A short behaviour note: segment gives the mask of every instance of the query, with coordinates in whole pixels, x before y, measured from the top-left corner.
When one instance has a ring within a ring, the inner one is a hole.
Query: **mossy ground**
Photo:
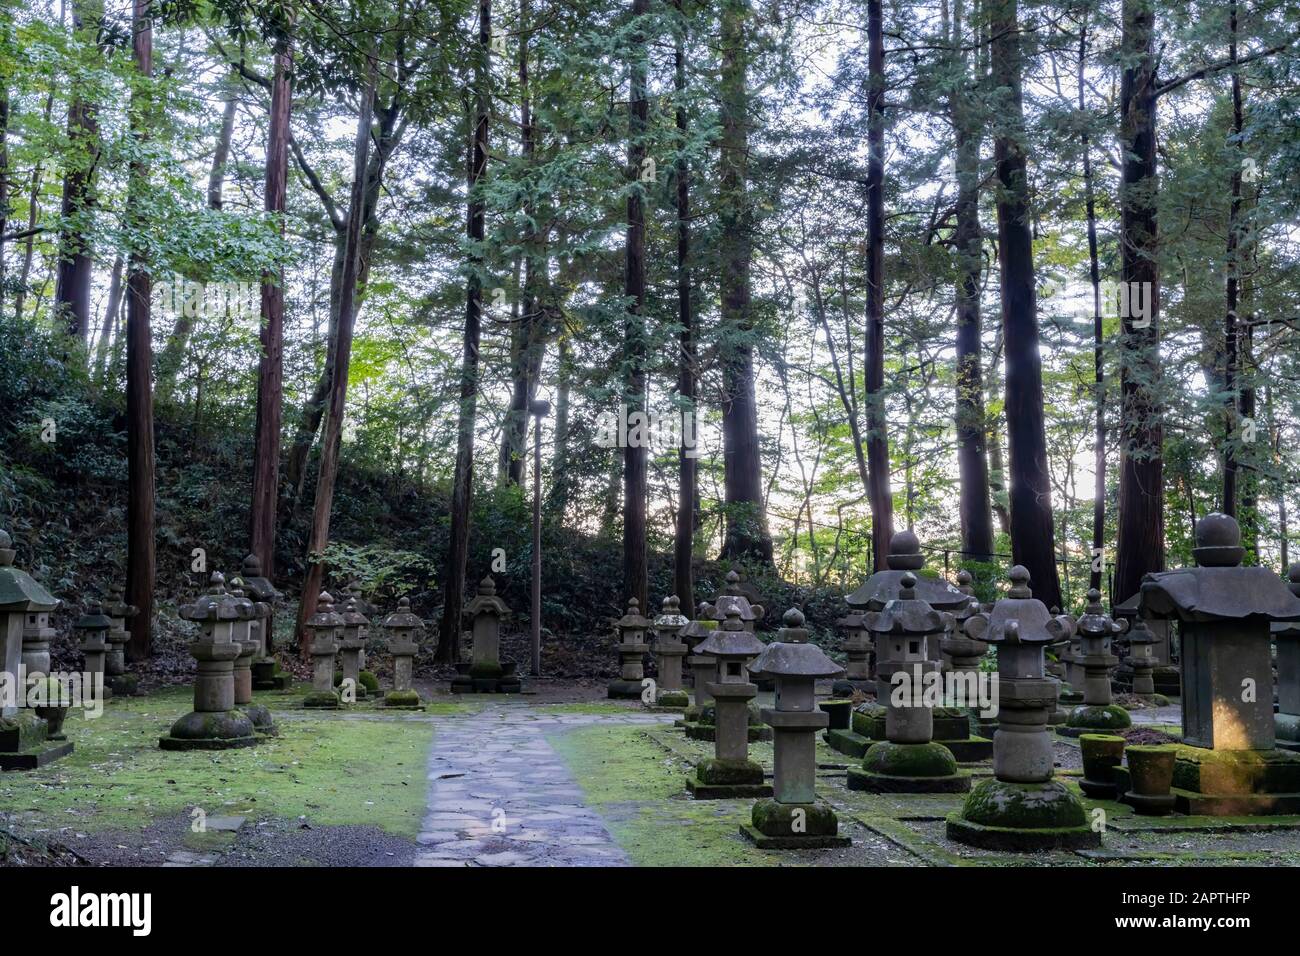
[[[76,749],[73,754],[36,772],[0,776],[0,811],[11,814],[22,828],[139,831],[158,819],[201,808],[208,815],[243,815],[254,821],[265,818],[305,819],[315,825],[369,825],[412,839],[419,831],[426,801],[426,763],[434,727],[428,720],[368,719],[355,710],[346,718],[293,711],[299,695],[258,694],[258,701],[272,707],[281,736],[246,749],[216,752],[163,752],[157,738],[191,705],[191,693],[186,687],[108,704],[102,717],[87,721],[79,710],[71,713],[65,728]]]

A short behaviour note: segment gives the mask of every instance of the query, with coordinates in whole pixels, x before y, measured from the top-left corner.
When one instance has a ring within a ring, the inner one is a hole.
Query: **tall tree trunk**
[[[1150,0],[1124,0],[1122,7],[1121,61],[1126,65],[1122,73],[1120,97],[1120,139],[1123,155],[1120,190],[1121,222],[1120,232],[1121,278],[1130,306],[1121,317],[1121,448],[1118,535],[1114,600],[1120,603],[1138,592],[1143,575],[1164,569],[1163,462],[1163,426],[1160,402],[1159,323],[1160,302],[1156,200],[1158,189],[1156,145],[1156,58],[1152,48],[1155,26],[1154,7]],[[1131,308],[1137,298],[1145,308]]]
[[[344,243],[344,271],[341,284],[338,328],[327,410],[322,433],[320,465],[308,545],[308,561],[295,631],[304,655],[310,654],[311,639],[304,631],[305,621],[315,613],[326,563],[320,556],[328,544],[333,494],[337,476],[355,317],[364,202],[378,69],[373,49],[367,55],[368,78],[361,94],[355,146],[353,177]]]
[[[864,370],[869,492],[872,520],[872,540],[875,571],[886,569],[893,529],[893,517],[887,423],[884,399],[884,207],[883,196],[884,174],[884,123],[883,110],[885,89],[882,2],[878,0],[868,0],[868,61],[869,67],[868,118],[867,302]]]
[[[995,88],[1006,91],[1006,100],[999,105],[1002,120],[994,144],[999,186],[997,205],[1002,320],[1004,329],[1005,401],[1010,469],[1010,515],[1013,558],[1029,571],[1035,596],[1051,607],[1061,607],[1062,599],[1054,551],[1054,528],[1045,434],[1042,380],[1026,162],[1023,137],[1022,60],[1016,0],[995,0],[991,8],[992,46],[992,78]]]
[[[689,130],[689,120],[685,104],[686,84],[685,46],[688,27],[681,0],[675,0],[678,16],[674,53],[674,90],[678,99],[675,118],[680,150],[676,159],[677,243],[677,281],[679,325],[678,388],[680,412],[694,423],[696,418],[696,356],[690,263],[690,169],[686,154]],[[674,590],[688,616],[694,617],[693,549],[697,482],[696,458],[699,449],[687,449],[685,430],[679,452],[678,498],[674,544]]]
[[[491,0],[479,0],[479,40],[474,72],[475,102],[468,180],[467,231],[472,258],[467,287],[456,462],[454,471],[450,529],[444,587],[444,601],[436,657],[441,663],[459,660],[461,624],[468,552],[469,526],[473,487],[473,451],[479,371],[479,357],[485,205],[480,185],[487,168],[491,98],[490,84]]]
[[[754,374],[750,278],[753,214],[747,191],[749,113],[747,82],[747,21],[751,14],[748,0],[721,0],[721,131],[719,184],[720,188],[721,332],[719,348],[723,374],[724,495],[726,502],[726,524],[722,556],[726,558],[750,558],[771,566],[773,555],[765,517]]]
[[[146,211],[149,169],[138,159],[130,167],[127,218],[134,241],[130,256],[127,295],[127,321],[126,400],[128,471],[126,600],[139,611],[128,623],[131,635],[125,652],[132,661],[146,660],[152,653],[152,618],[156,565],[155,513],[155,461],[153,423],[151,308],[151,280],[141,235],[152,227]],[[135,69],[146,84],[152,79],[152,29],[149,0],[134,0],[132,22]],[[129,121],[132,135],[139,142],[147,138],[155,111],[150,90],[132,92]]]
[[[1081,143],[1089,256],[1089,275],[1093,299],[1094,412],[1094,482],[1091,561],[1089,587],[1101,590],[1104,570],[1105,514],[1106,509],[1105,392],[1103,333],[1103,314],[1095,207],[1095,187],[1090,156],[1090,137],[1086,127],[1081,135]],[[1088,44],[1087,12],[1085,8],[1081,25],[1077,77],[1078,108],[1081,115],[1086,115],[1085,78]]]
[[[280,445],[283,402],[283,362],[284,274],[281,268],[277,274],[265,273],[262,278],[260,316],[261,320],[256,419],[254,442],[252,495],[250,514],[250,551],[259,558],[264,576],[274,577],[274,550],[279,492]],[[279,229],[283,236],[286,198],[288,139],[291,110],[292,48],[287,39],[276,51],[270,110],[265,175],[265,210],[279,220]]]
[[[548,520],[561,527],[564,523],[570,488],[570,479],[568,472],[570,453],[570,401],[573,373],[571,351],[568,336],[562,333],[557,342],[557,367],[556,414],[552,463],[552,478],[546,501]]]
[[[10,177],[8,147],[8,135],[10,119],[10,77],[4,74],[0,79],[0,238],[7,231],[10,213]],[[0,239],[0,314],[3,314],[3,307],[6,273],[3,240]],[[10,41],[6,35],[6,44]]]
[[[33,166],[29,187],[28,220],[26,228],[27,234],[23,259],[15,300],[15,321],[21,321],[28,289],[28,284],[34,257],[35,226],[39,216],[42,173],[44,169],[39,159]],[[48,126],[52,113],[54,94],[52,90],[47,95],[43,110],[43,122]]]
[[[993,544],[983,391],[981,315],[982,262],[982,232],[979,220],[979,157],[981,136],[967,77],[968,63],[962,50],[962,4],[959,0],[954,4],[951,47],[962,76],[962,88],[951,95],[950,109],[956,143],[955,167],[958,190],[954,243],[959,269],[956,292],[957,333],[956,338],[957,379],[956,408],[957,451],[960,481],[960,515],[963,558],[978,561],[992,561]]]
[[[648,113],[646,94],[647,73],[646,40],[640,21],[649,10],[649,0],[632,0],[631,13],[635,25],[629,48],[630,84],[628,135],[628,169],[627,226],[625,252],[625,295],[627,302],[624,325],[624,413],[630,416],[646,410],[645,275],[645,234],[644,189],[640,179],[646,152],[644,140]],[[648,612],[648,573],[646,547],[647,476],[647,450],[644,443],[628,440],[623,450],[624,517],[623,552],[623,589],[626,596],[636,598],[643,613]]]
[[[56,323],[84,348],[90,327],[90,298],[94,264],[89,235],[95,202],[94,183],[100,148],[96,105],[86,99],[80,85],[74,83],[68,110],[67,131],[69,143],[68,160],[63,183],[61,212],[65,223],[60,234],[55,300]],[[72,4],[72,28],[81,43],[95,46],[103,11],[102,0],[75,0]]]
[[[120,252],[116,255],[111,271],[108,298],[100,333],[96,344],[93,373],[95,382],[102,383],[106,374],[110,340],[117,325],[117,321],[121,310],[123,285],[124,258]]]
[[[1230,138],[1234,159],[1230,181],[1230,203],[1228,216],[1225,264],[1225,299],[1223,383],[1226,400],[1224,415],[1221,512],[1232,517],[1238,517],[1238,444],[1241,440],[1241,396],[1238,383],[1239,361],[1239,285],[1241,276],[1242,188],[1241,147],[1240,140],[1243,124],[1242,88],[1239,72],[1234,68],[1231,77],[1232,120]],[[1228,60],[1235,64],[1237,60],[1237,0],[1230,0],[1228,7],[1229,32]]]

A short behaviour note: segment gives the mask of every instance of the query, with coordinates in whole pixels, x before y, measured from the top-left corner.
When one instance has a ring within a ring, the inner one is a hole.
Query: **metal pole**
[[[549,402],[533,401],[530,410],[534,417],[532,550],[531,599],[530,627],[531,635],[531,673],[535,678],[541,674],[541,455],[541,420],[550,410]]]

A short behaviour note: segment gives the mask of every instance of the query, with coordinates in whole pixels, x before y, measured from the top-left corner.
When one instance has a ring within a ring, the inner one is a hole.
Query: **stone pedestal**
[[[1032,598],[1027,569],[1018,565],[1009,572],[1012,584],[1007,597],[995,603],[991,612],[974,615],[967,621],[966,631],[997,646],[999,673],[999,727],[994,737],[993,778],[974,786],[960,811],[947,817],[947,835],[952,840],[985,849],[1029,851],[1100,846],[1101,836],[1089,826],[1082,802],[1062,782],[1053,779],[1053,741],[1046,727],[1049,713],[1056,703],[1058,683],[1044,672],[1044,647],[1069,638],[1074,622],[1063,616],[1053,617],[1042,602]]]
[[[225,590],[223,575],[214,572],[208,591],[192,604],[181,609],[182,618],[198,623],[202,629],[201,637],[190,645],[190,650],[198,665],[194,686],[194,711],[174,722],[168,735],[160,738],[160,748],[166,750],[214,750],[239,748],[254,745],[258,740],[250,717],[235,708],[234,662],[245,649],[234,638],[234,627],[240,613],[235,597]]]
[[[414,689],[412,680],[414,661],[418,648],[416,636],[423,626],[423,622],[410,609],[409,599],[404,597],[400,601],[397,611],[387,617],[382,624],[389,635],[388,646],[394,662],[394,687],[384,698],[384,708],[424,711],[425,706],[419,695]]]
[[[712,702],[707,693],[707,684],[716,678],[715,659],[707,655],[700,655],[696,651],[699,645],[710,636],[717,625],[712,618],[712,607],[706,602],[700,602],[696,612],[696,616],[679,635],[688,648],[685,661],[689,669],[688,677],[693,691],[691,702],[678,726],[683,726],[699,720],[703,708]]]
[[[460,668],[450,687],[452,693],[518,693],[522,690],[520,677],[515,673],[514,663],[503,664],[499,655],[501,623],[510,615],[510,610],[496,594],[495,583],[488,575],[480,582],[477,595],[464,610],[464,614],[472,620],[472,642],[471,662],[467,668]]]
[[[264,576],[260,558],[250,553],[242,562],[240,575],[247,595],[254,603],[256,612],[251,631],[259,646],[252,663],[253,690],[258,691],[281,690],[288,689],[290,682],[289,675],[280,672],[273,654],[273,643],[272,638],[276,603],[281,596],[269,579]]]

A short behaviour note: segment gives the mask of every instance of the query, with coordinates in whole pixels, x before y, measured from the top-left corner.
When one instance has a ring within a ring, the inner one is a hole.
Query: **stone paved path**
[[[439,718],[429,761],[429,809],[419,841],[416,866],[624,866],[628,861],[596,813],[583,804],[583,793],[544,736],[562,728],[596,723],[637,724],[671,722],[674,715],[537,714],[521,703],[494,703],[474,715]]]

